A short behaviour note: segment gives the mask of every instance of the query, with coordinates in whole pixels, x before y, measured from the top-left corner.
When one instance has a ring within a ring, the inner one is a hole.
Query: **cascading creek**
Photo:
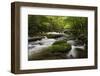
[[[37,53],[41,51],[41,49],[46,48],[52,45],[56,40],[54,39],[48,39],[45,35],[44,38],[40,40],[38,40],[34,42],[29,43],[28,47],[30,48],[28,48],[29,52],[29,56],[30,56],[34,53]]]
[[[73,40],[68,40],[67,41],[66,36],[68,36],[63,33],[60,33],[52,32],[47,34],[51,34],[60,35],[58,34],[62,35],[63,35],[63,36],[55,38],[49,38],[46,36],[45,36],[40,39],[33,41],[29,42],[28,47],[28,53],[29,57],[34,54],[38,53],[42,51],[42,49],[49,48],[47,47],[52,46],[52,44],[56,42],[57,41],[63,40],[66,39],[66,43],[70,44],[71,46],[71,50],[70,51],[66,53],[66,59],[80,58],[81,58],[83,53],[84,53],[85,45],[81,45],[76,43],[79,41]],[[55,51],[56,51],[56,50],[55,49]]]
[[[85,44],[83,45],[76,45],[76,44],[75,40],[70,40],[66,42],[69,43],[71,46],[71,51],[70,49],[69,53],[66,54],[66,57],[70,59],[71,58],[78,58],[79,56],[79,52],[82,53],[84,52],[85,48]],[[78,51],[79,48],[81,51]]]

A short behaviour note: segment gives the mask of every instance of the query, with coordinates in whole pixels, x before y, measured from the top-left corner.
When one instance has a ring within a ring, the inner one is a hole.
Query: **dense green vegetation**
[[[29,35],[31,33],[48,32],[52,31],[59,32],[64,31],[62,30],[68,28],[73,29],[73,31],[77,31],[75,29],[79,29],[77,30],[78,32],[82,32],[86,33],[87,25],[87,18],[85,17],[73,17],[67,16],[69,17],[61,16],[45,16],[33,15],[29,15],[28,18],[29,31]]]
[[[87,41],[87,36],[88,32],[87,34],[88,27],[87,24],[88,26],[88,21],[86,17],[68,17],[66,20],[66,22],[69,26],[68,25],[70,33],[73,37],[76,37],[74,38],[82,41],[86,43]],[[67,26],[66,27],[67,29]]]
[[[50,16],[36,15],[29,15],[28,18],[28,26],[29,24],[28,28],[29,32],[28,33],[29,36],[41,35],[47,32],[65,32],[65,34],[67,30],[67,34],[69,30],[70,34],[74,36],[74,37],[78,37],[81,38],[79,37],[84,38],[82,37],[86,38],[87,36],[87,24],[88,22],[87,17],[78,17],[64,16]]]
[[[29,36],[33,36],[33,34],[41,33],[48,32],[59,32],[63,31],[65,25],[66,25],[65,21],[66,23],[65,18],[67,17],[63,17],[59,16],[61,17],[57,16],[41,16],[37,15],[39,16],[33,15],[29,15],[28,18],[28,22],[29,28],[28,26],[29,32]],[[33,29],[34,29],[34,30],[33,31]]]

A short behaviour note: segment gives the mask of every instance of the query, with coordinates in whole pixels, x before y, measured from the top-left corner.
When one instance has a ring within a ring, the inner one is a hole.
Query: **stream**
[[[74,40],[70,40],[66,42],[69,43],[71,45],[71,49],[67,55],[66,53],[66,57],[69,58],[77,58],[78,56],[78,52],[76,48],[78,48],[84,50],[85,50],[85,44],[83,45],[75,45],[75,41]],[[82,50],[82,52],[83,52],[83,51]]]
[[[33,42],[29,43],[28,48],[29,52],[29,56],[33,55],[32,54],[40,52],[42,48],[43,49],[46,48],[52,45],[56,40],[57,39],[49,39],[47,37],[43,38],[42,40],[40,40]]]
[[[44,36],[45,37],[40,40],[34,41],[33,42],[29,42],[28,47],[28,51],[29,49],[28,54],[30,57],[32,54],[39,53],[41,50],[42,52],[42,49],[46,48],[52,45],[55,41],[59,40],[63,40],[64,37],[60,37],[56,39],[52,38],[47,38],[48,37]],[[85,46],[86,45],[75,45],[76,41],[75,43],[75,40],[68,40],[67,43],[69,43],[71,45],[71,49],[66,55],[66,59],[71,58],[77,58],[78,53],[76,48],[79,48],[84,50]],[[55,33],[58,34],[60,33]],[[54,35],[54,32],[53,33]]]

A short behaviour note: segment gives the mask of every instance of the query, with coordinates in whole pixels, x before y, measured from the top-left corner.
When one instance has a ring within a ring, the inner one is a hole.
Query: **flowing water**
[[[70,40],[66,42],[69,43],[71,45],[71,49],[67,55],[66,53],[66,57],[69,58],[77,58],[78,54],[78,52],[76,48],[84,50],[85,49],[85,45],[75,45],[76,41],[75,43],[75,40]]]
[[[61,37],[57,39],[50,38],[50,39],[45,36],[43,39],[32,42],[31,41],[28,45],[29,54],[28,52],[29,56],[30,56],[35,53],[37,53],[41,51],[42,51],[42,49],[46,48],[52,45],[55,41],[59,40],[63,40],[64,38],[65,37]],[[75,40],[68,40],[67,43],[69,43],[71,46],[71,51],[70,49],[69,53],[66,54],[66,58],[77,58],[77,55],[78,53],[76,48],[84,49],[84,45],[75,45]],[[58,34],[57,32],[56,34]],[[53,33],[54,33],[54,32],[53,31]]]
[[[57,40],[53,39],[49,39],[45,36],[42,40],[40,40],[33,42],[29,43],[28,48],[29,52],[29,56],[30,56],[34,53],[37,53],[41,51],[41,50],[50,46]]]

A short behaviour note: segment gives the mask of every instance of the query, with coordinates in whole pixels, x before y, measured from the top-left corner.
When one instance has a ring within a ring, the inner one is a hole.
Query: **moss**
[[[60,52],[61,53],[66,53],[70,51],[71,47],[69,44],[64,44],[66,43],[59,45],[58,44],[54,45],[53,45],[47,49],[51,52],[54,53]]]
[[[58,40],[60,41],[56,41],[56,42],[52,44],[54,45],[58,45],[67,44],[67,41],[65,40]]]

